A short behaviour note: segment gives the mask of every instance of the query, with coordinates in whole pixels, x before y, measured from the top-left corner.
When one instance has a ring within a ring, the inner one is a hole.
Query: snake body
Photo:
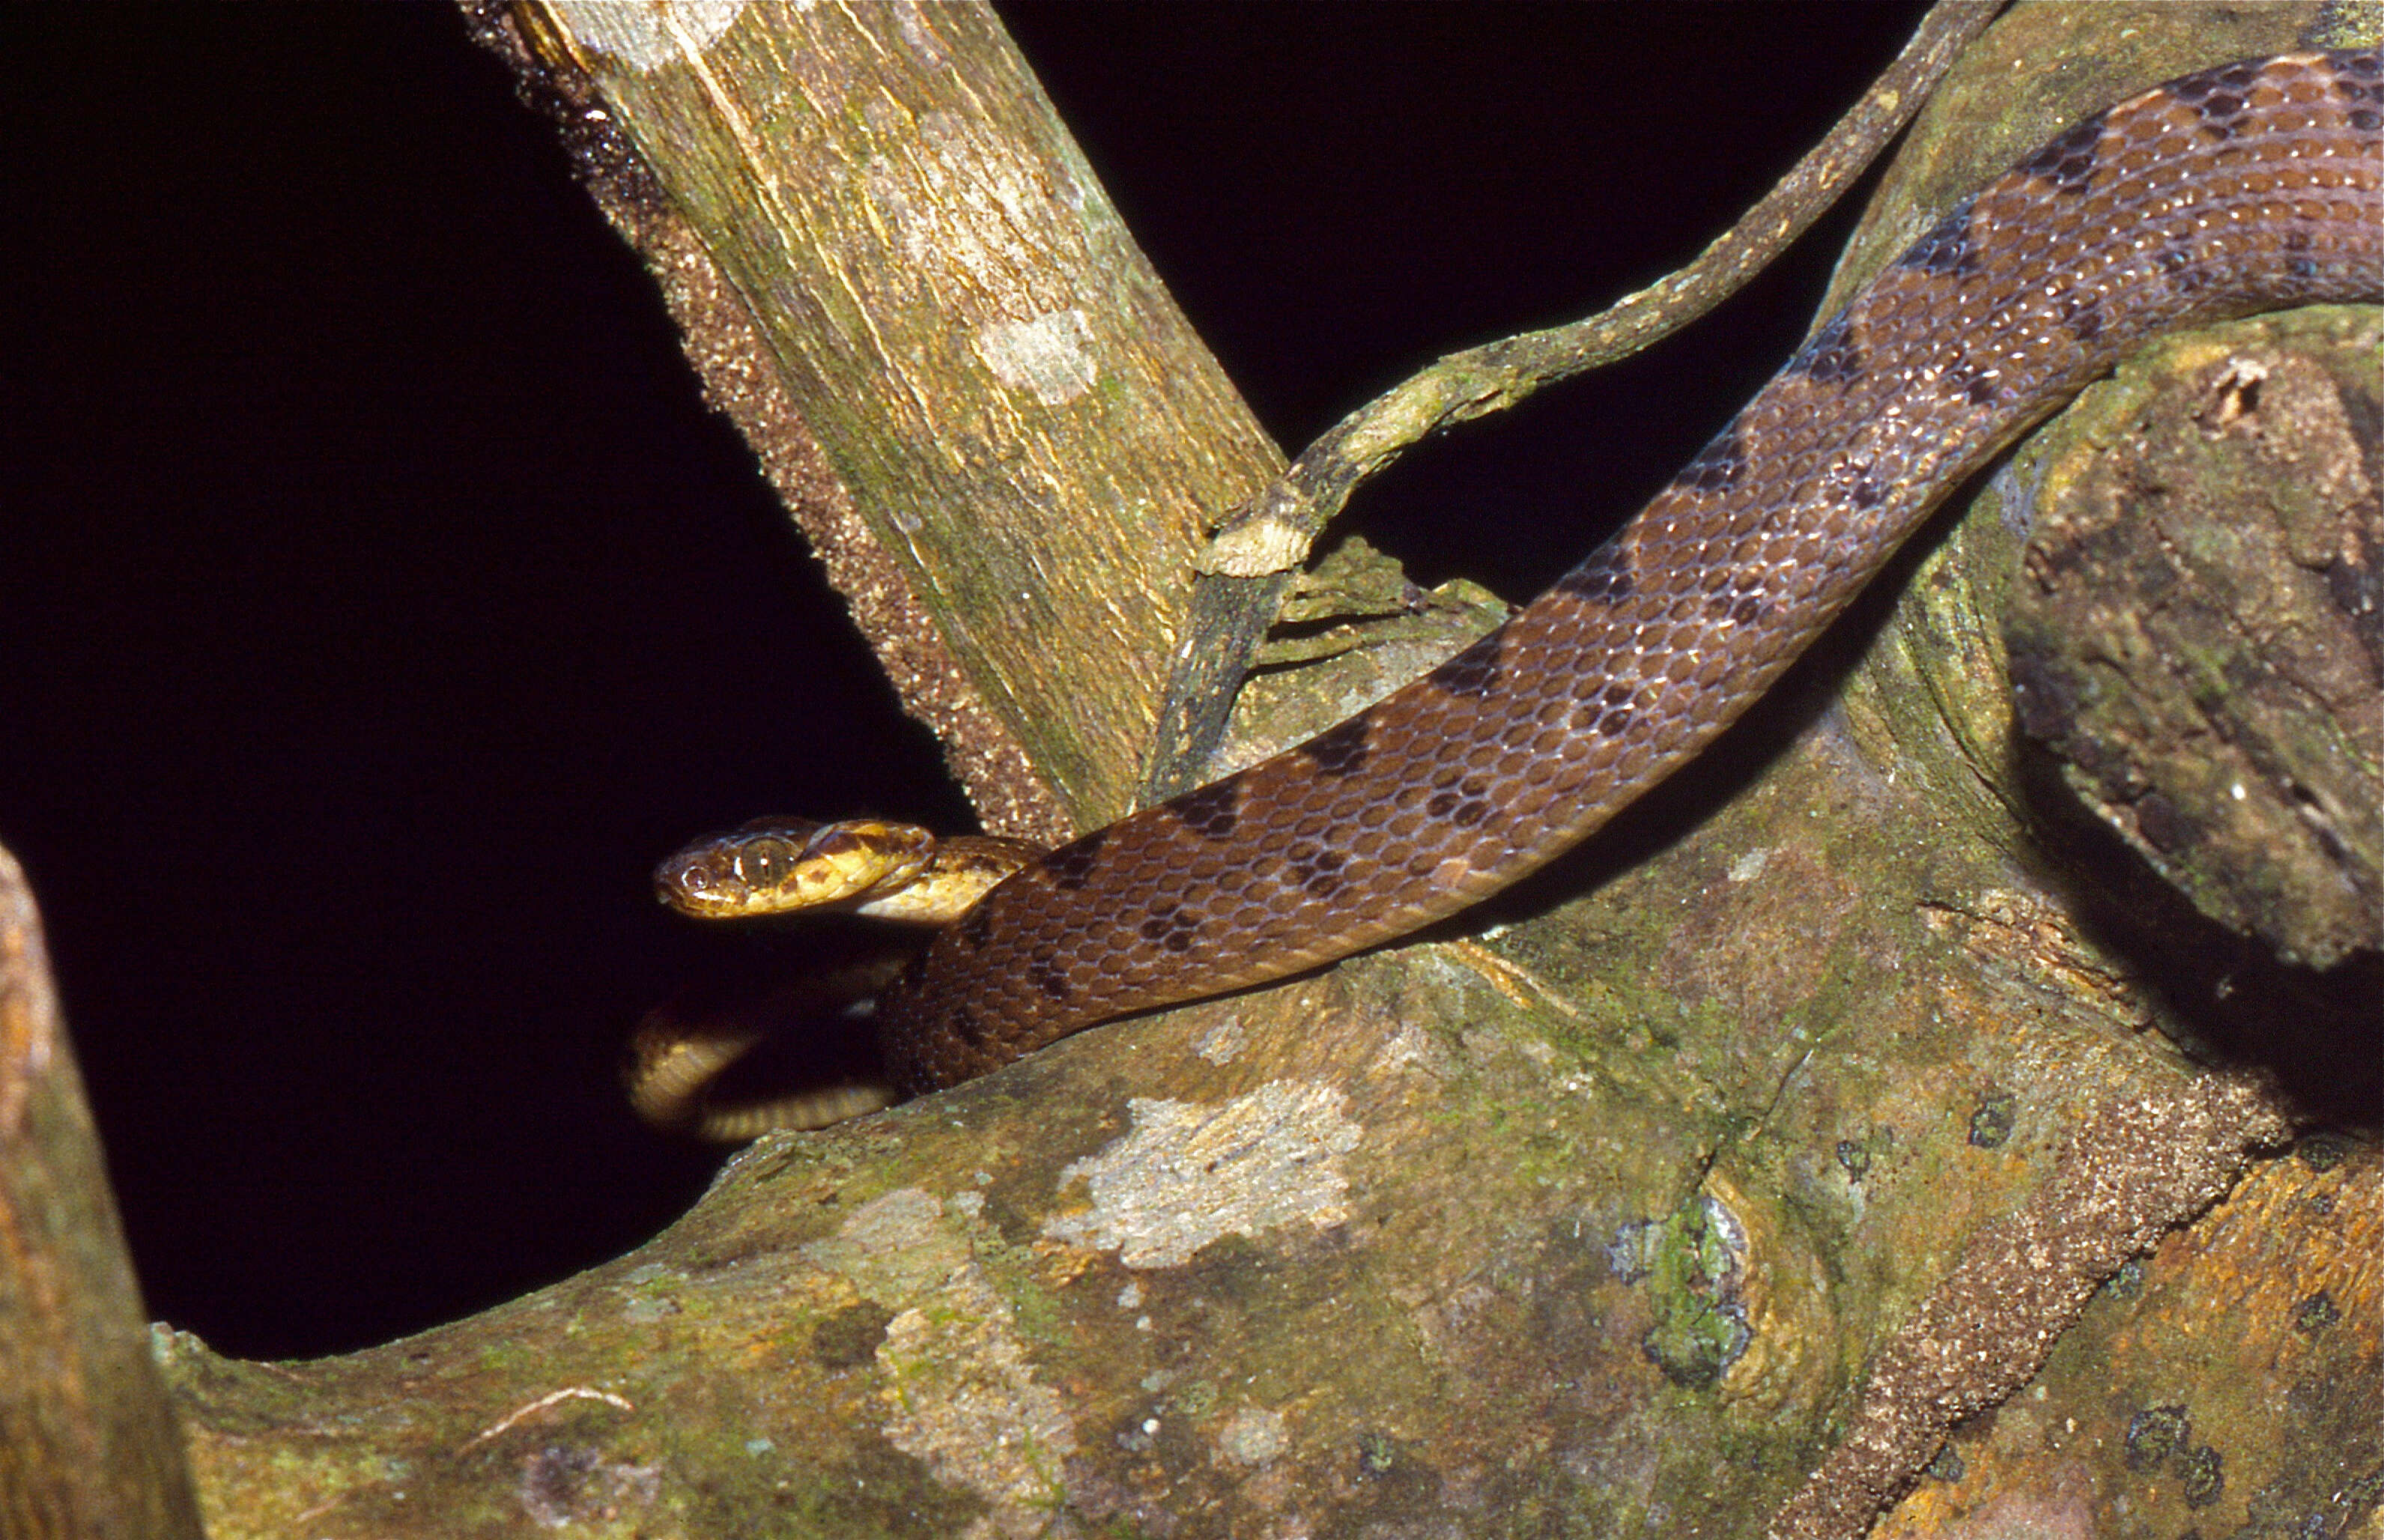
[[[1429,674],[1298,748],[1088,834],[1027,864],[941,933],[880,1000],[877,1030],[898,1085],[921,1092],[975,1076],[1066,1034],[1116,1016],[1250,986],[1317,966],[1443,918],[1542,866],[1700,750],[1760,695],[1891,556],[1947,490],[2154,332],[2265,309],[2384,297],[2380,55],[2369,50],[2290,54],[2189,74],[2085,119],[1955,208],[1856,295],[1639,515],[1531,606]]]

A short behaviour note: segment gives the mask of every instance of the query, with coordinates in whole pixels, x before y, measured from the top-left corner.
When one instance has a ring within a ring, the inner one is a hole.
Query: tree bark
[[[132,1535],[199,1540],[199,1510],[174,1413],[150,1351],[149,1335],[93,1126],[52,985],[39,915],[14,856],[0,849],[0,1540],[93,1540]]]
[[[658,273],[710,396],[744,430],[912,710],[936,730],[993,832],[1053,840],[1124,814],[1182,608],[1191,556],[1210,527],[1280,469],[1282,458],[1174,306],[988,9],[964,5],[923,12],[771,5],[705,13],[558,0],[553,6],[488,9],[480,29],[561,119],[602,205]]]
[[[2370,1521],[2384,1475],[2376,1248],[2384,1163],[2363,1139],[2329,1136],[2270,1156],[2337,1074],[2325,1059],[2372,1044],[2372,971],[2294,969],[2253,942],[2216,942],[2137,861],[2047,801],[2049,776],[2015,735],[1999,617],[2019,565],[2020,481],[2005,474],[1691,774],[1453,937],[1382,951],[1291,984],[1082,1035],[977,1084],[820,1135],[765,1138],[731,1162],[698,1209],[638,1253],[468,1321],[360,1355],[282,1367],[230,1362],[180,1336],[168,1352],[216,1537],[517,1534],[525,1519],[609,1534],[1858,1534],[1887,1501],[1893,1533],[1928,1534],[1967,1515],[2095,1535]],[[990,17],[973,7],[593,7],[556,0],[480,19],[566,130],[605,207],[657,267],[714,398],[739,420],[995,824],[1049,834],[1121,809],[1199,530],[1279,464],[1160,292]],[[2319,9],[2035,6],[2000,22],[1931,108],[1841,276],[1875,268],[1931,216],[2069,118],[2183,68],[2305,43]],[[1344,715],[1380,660],[1360,654],[1244,709],[1246,752]],[[2321,317],[2208,332],[2181,350],[2329,349],[2373,320]],[[1397,640],[1427,655],[1482,619],[1454,603],[1446,633]]]

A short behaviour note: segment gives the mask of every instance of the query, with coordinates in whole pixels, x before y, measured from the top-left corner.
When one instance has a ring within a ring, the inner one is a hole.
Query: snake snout
[[[684,851],[658,865],[654,875],[655,898],[666,907],[701,917],[714,913],[735,902],[737,885],[732,872],[723,870],[719,862],[708,858],[709,852]]]

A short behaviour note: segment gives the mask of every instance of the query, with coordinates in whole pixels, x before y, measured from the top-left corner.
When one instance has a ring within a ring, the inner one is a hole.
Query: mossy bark
[[[40,918],[15,857],[0,849],[0,1540],[101,1540],[120,1535],[199,1540],[199,1509],[170,1400],[152,1358],[149,1335],[97,1137],[50,975]]]
[[[2204,915],[2293,962],[2328,969],[2376,948],[2384,895],[2384,526],[2373,440],[2384,399],[2378,368],[2384,335],[2373,309],[2321,310],[2176,340],[2149,353],[2026,463],[2039,477],[2035,521],[2005,627],[2024,728],[2058,756],[2062,783]]]
[[[1279,987],[1084,1034],[979,1083],[821,1134],[767,1137],[733,1160],[695,1211],[639,1252],[477,1318],[372,1351],[309,1364],[236,1364],[181,1336],[168,1347],[216,1537],[515,1534],[528,1519],[593,1534],[1753,1534],[1794,1499],[1796,1534],[1852,1533],[1935,1458],[1887,1523],[1912,1534],[1968,1512],[2053,1512],[2079,1534],[2227,1534],[2276,1511],[2368,1522],[2384,1454],[2376,1258],[2379,1154],[2358,1137],[2260,1159],[2238,1193],[2094,1292],[2120,1259],[2204,1210],[2300,1116],[2296,1072],[2252,1040],[2280,1013],[2338,1043],[2372,1027],[2359,979],[2240,956],[2220,991],[2190,911],[2139,913],[2146,874],[2055,807],[2013,729],[1998,616],[2019,560],[2012,483],[2001,478],[1702,764],[1585,849],[1448,933]],[[724,6],[725,31],[625,39],[557,5],[499,40],[579,132],[602,196],[667,273],[707,378],[863,583],[900,582],[887,607],[991,730],[1018,822],[1099,820],[1124,792],[1190,536],[1274,463],[1248,422],[1176,392],[1214,369],[1149,293],[1088,290],[1037,267],[1055,253],[1139,272],[1057,125],[992,128],[1038,95],[981,11]],[[1928,176],[1891,180],[1860,267],[2068,114],[2193,65],[2303,43],[2319,6],[2203,10],[2019,6],[1917,132]],[[1000,219],[1091,217],[1106,233],[1032,242],[1014,281],[949,317],[852,242],[950,217],[984,185]],[[703,166],[814,132],[849,146],[751,249],[714,250],[696,228],[795,201],[785,179]],[[2076,101],[2030,101],[2010,143],[1947,129],[2012,109],[2013,60],[2092,60]],[[1341,714],[1363,690],[1329,664],[1245,729],[1260,745]],[[937,447],[892,446],[862,401],[915,379]],[[1093,664],[1052,650],[1063,603],[1106,612],[1122,655]],[[1114,463],[1153,449],[1199,491],[1125,491]],[[1885,1457],[1817,1490],[1846,1428],[1878,1429]],[[1029,539],[1090,518],[1062,583]],[[1118,690],[1123,728],[1038,702]],[[1943,1432],[2036,1373],[2043,1396]],[[881,161],[923,178],[869,193]],[[1045,317],[1038,346],[993,341]],[[1452,602],[1451,640],[1480,618]]]

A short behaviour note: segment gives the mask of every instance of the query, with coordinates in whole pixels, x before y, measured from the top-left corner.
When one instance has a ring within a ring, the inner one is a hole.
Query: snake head
[[[771,818],[754,821],[727,833],[701,838],[671,855],[655,871],[656,894],[666,906],[698,918],[735,918],[861,909],[883,895],[909,888],[935,858],[936,837],[915,826],[875,820],[854,820],[823,825],[801,819]]]

